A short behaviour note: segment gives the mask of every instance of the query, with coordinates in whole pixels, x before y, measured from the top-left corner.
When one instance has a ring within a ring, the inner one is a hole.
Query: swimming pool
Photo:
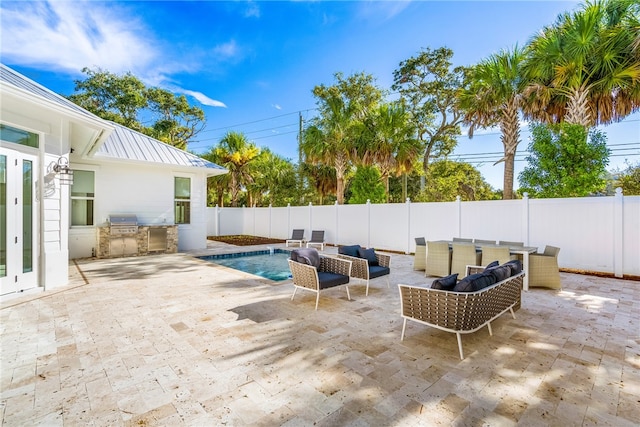
[[[202,256],[198,258],[231,268],[266,278],[275,281],[283,281],[290,278],[291,274],[287,260],[290,256],[290,251],[279,249],[265,250],[239,253]]]

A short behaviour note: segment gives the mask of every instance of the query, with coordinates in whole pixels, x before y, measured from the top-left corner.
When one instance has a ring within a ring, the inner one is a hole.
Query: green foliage
[[[526,159],[528,164],[519,176],[520,192],[528,192],[530,196],[543,198],[582,197],[598,193],[604,190],[606,185],[606,167],[608,163],[609,151],[606,145],[606,136],[600,131],[594,129],[589,132],[584,126],[566,123],[553,125],[535,124],[531,126],[532,140],[528,148],[530,154]]]
[[[616,178],[614,184],[614,188],[621,188],[624,195],[640,195],[640,162],[634,165],[627,163],[627,168],[622,171],[615,171]]]
[[[456,200],[456,196],[460,196],[465,201],[498,199],[498,196],[484,179],[478,170],[468,163],[446,160],[440,160],[432,163],[425,178],[425,190],[417,197],[415,201],[429,202],[439,202],[452,201]]]
[[[87,75],[86,80],[75,80],[75,93],[67,97],[71,101],[102,118],[112,121],[145,134],[181,149],[186,150],[188,141],[200,132],[205,126],[205,114],[200,108],[190,105],[184,95],[176,95],[164,89],[153,87],[147,87],[135,76],[130,73],[118,75],[100,69],[92,70],[86,67],[81,71]],[[146,118],[149,114],[156,119],[148,128],[141,123],[141,116]]]
[[[372,203],[384,203],[386,200],[385,188],[381,181],[381,176],[377,168],[370,166],[362,166],[357,168],[356,172],[350,183],[349,190],[350,196],[348,200],[348,204],[364,204],[368,200]]]
[[[453,51],[444,47],[433,50],[427,48],[420,51],[418,55],[401,62],[398,69],[394,71],[394,82],[391,89],[400,92],[402,100],[406,103],[407,109],[410,113],[418,140],[424,144],[423,168],[426,171],[432,158],[439,158],[450,154],[457,144],[457,137],[460,133],[460,124],[462,120],[462,115],[458,107],[458,95],[463,86],[463,76],[465,71],[463,67],[452,67]]]
[[[377,88],[373,77],[364,73],[354,74],[346,78],[340,73],[335,73],[335,83],[331,86],[319,85],[314,88],[313,92],[321,115],[311,120],[311,125],[305,130],[301,147],[306,162],[315,165],[333,166],[336,172],[336,194],[338,203],[343,204],[346,179],[346,174],[351,165],[362,121],[373,107],[382,99],[382,92]]]

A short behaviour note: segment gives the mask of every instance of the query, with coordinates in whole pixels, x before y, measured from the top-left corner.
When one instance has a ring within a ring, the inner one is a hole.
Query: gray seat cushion
[[[371,279],[390,274],[390,270],[388,267],[376,266],[369,266],[369,278]]]
[[[325,289],[349,283],[349,277],[345,275],[335,273],[327,272],[318,272],[319,286],[320,289]]]

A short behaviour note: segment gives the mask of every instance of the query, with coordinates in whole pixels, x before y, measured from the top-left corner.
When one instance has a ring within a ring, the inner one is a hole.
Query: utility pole
[[[298,141],[299,145],[298,149],[299,153],[298,169],[298,173],[299,177],[298,182],[301,187],[300,190],[300,205],[302,206],[304,203],[304,184],[302,168],[302,154],[303,132],[303,118],[300,110],[299,115],[299,132]]]

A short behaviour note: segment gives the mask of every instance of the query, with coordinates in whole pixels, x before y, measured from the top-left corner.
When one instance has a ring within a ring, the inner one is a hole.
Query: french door
[[[38,255],[39,251],[38,238],[39,234],[38,225],[38,203],[36,195],[36,181],[38,174],[38,156],[0,147],[0,294],[2,295],[36,287],[38,282]]]

